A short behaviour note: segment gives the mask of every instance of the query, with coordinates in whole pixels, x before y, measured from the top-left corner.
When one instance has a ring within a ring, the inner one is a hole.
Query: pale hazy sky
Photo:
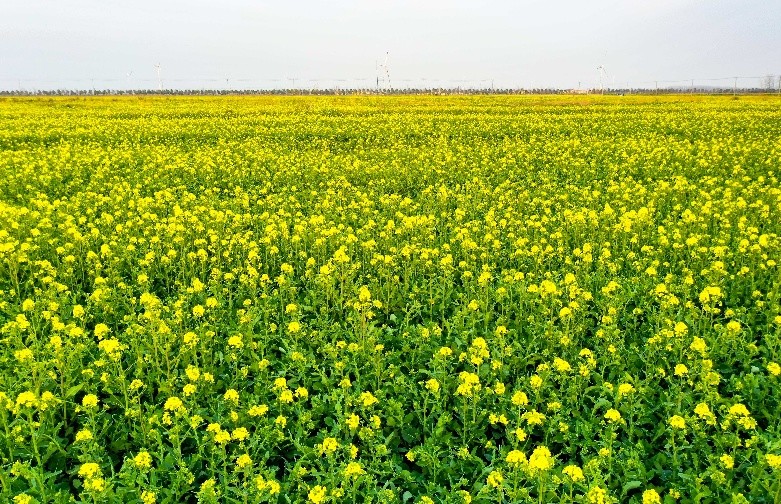
[[[606,67],[606,84],[635,86],[656,80],[693,79],[708,85],[706,78],[781,74],[781,0],[563,0],[559,1],[361,0],[297,1],[115,0],[0,0],[0,89],[157,87],[155,64],[159,62],[165,87],[196,88],[375,86],[375,62],[389,53],[388,66],[391,82],[396,85],[468,86],[493,80],[496,87],[555,87],[598,86],[598,65]]]

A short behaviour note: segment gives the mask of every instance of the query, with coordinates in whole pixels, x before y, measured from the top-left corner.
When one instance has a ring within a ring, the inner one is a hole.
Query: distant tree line
[[[759,87],[694,86],[643,87],[637,88],[585,89],[539,88],[524,89],[514,88],[394,88],[345,89],[337,88],[304,89],[300,88],[290,89],[256,89],[236,90],[214,89],[145,89],[125,90],[101,89],[83,90],[66,89],[46,90],[0,90],[0,96],[117,96],[140,95],[210,96],[215,95],[261,95],[284,96],[319,95],[415,95],[421,94],[432,95],[503,95],[584,94],[624,95],[635,94],[643,95],[658,94],[754,94],[781,93],[781,76],[764,76]]]

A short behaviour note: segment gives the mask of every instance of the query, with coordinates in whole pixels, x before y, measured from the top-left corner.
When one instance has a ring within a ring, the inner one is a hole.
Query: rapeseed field
[[[781,503],[781,102],[776,97],[407,97],[235,97],[17,98],[0,101],[0,501],[16,503],[507,503]]]

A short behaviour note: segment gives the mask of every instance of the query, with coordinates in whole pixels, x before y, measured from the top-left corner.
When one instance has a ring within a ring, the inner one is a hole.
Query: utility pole
[[[158,81],[158,89],[161,93],[162,92],[163,86],[162,87],[161,70],[161,64],[159,63],[155,65]]]

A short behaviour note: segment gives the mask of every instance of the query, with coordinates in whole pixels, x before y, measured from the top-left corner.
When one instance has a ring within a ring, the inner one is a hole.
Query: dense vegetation
[[[781,502],[781,276],[778,263],[781,250],[781,109],[778,98],[496,97],[282,97],[54,98],[0,99],[0,501],[28,502],[312,502],[589,502]]]

